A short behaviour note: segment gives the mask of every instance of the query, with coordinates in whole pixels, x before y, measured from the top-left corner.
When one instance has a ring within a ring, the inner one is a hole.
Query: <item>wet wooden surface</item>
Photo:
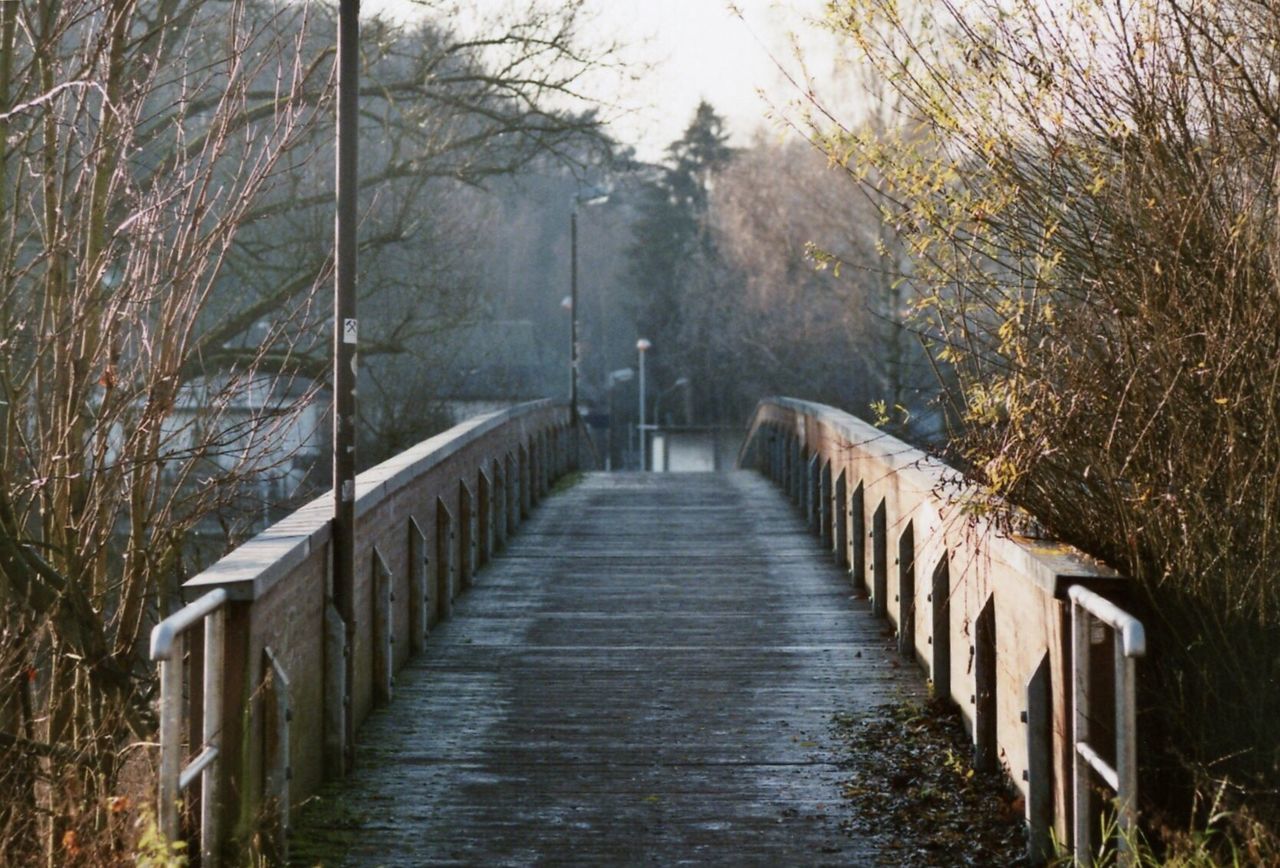
[[[296,865],[373,865],[582,863],[860,864],[874,859],[866,844],[841,831],[840,779],[828,727],[835,711],[857,714],[923,692],[919,671],[898,662],[885,631],[780,493],[760,475],[738,474],[595,474],[545,502],[432,636],[426,652],[397,675],[394,704],[370,718],[359,734],[357,773],[339,788],[330,788],[296,820],[292,846]]]

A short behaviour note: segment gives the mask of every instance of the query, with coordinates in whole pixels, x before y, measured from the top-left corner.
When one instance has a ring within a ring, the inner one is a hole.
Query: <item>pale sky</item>
[[[731,13],[729,0],[586,0],[586,10],[600,36],[624,43],[624,60],[651,68],[638,83],[628,83],[620,93],[616,77],[596,85],[601,99],[614,101],[627,110],[610,128],[618,139],[637,148],[640,158],[659,160],[666,145],[681,135],[700,99],[707,99],[726,119],[736,143],[746,144],[756,128],[779,129],[765,118],[769,105],[757,92],[763,89],[775,105],[782,106],[799,98],[801,93],[786,83],[770,54],[798,76],[799,71],[792,47],[793,34],[804,47],[807,65],[816,73],[831,75],[831,41],[809,21],[822,14],[823,0],[736,0],[742,19]],[[408,15],[413,6],[406,0],[365,0],[364,10]],[[513,0],[471,0],[460,5],[482,16],[489,9],[509,9]]]
[[[655,157],[685,129],[700,98],[708,100],[725,118],[738,143],[745,143],[758,126],[776,131],[777,125],[766,118],[770,102],[781,108],[801,95],[785,81],[777,66],[778,61],[798,75],[789,36],[795,34],[816,54],[816,32],[808,20],[821,12],[822,0],[736,0],[743,17],[732,14],[727,0],[592,0],[591,7],[598,15],[601,28],[612,28],[637,59],[653,67],[622,101],[636,108],[639,116],[622,120],[616,135],[638,147],[642,157]]]

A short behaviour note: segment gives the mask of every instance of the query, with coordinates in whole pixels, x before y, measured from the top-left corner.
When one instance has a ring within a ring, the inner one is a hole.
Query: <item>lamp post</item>
[[[650,341],[641,337],[637,342],[639,378],[639,415],[638,434],[640,465],[640,470],[644,472],[647,468],[646,453],[646,385],[645,372],[645,355],[652,345]]]
[[[654,421],[654,426],[661,426],[661,417],[659,412],[661,399],[666,395],[680,388],[688,385],[689,381],[687,377],[680,377],[671,386],[664,390],[655,398]]]
[[[655,433],[653,443],[659,442],[656,433],[662,426],[662,418],[660,414],[661,401],[663,397],[679,388],[688,384],[688,378],[680,377],[669,387],[661,392],[655,397],[655,401],[652,428]],[[662,465],[662,472],[668,471],[666,457],[669,453],[668,434],[662,438],[664,459]],[[651,460],[650,466],[653,467],[656,463],[656,454],[655,460]]]
[[[630,381],[634,375],[634,371],[630,368],[623,368],[609,373],[607,377],[606,388],[608,399],[608,407],[609,419],[606,431],[606,444],[605,471],[611,471],[612,445],[612,434],[614,427],[614,387],[617,383]]]
[[[572,199],[570,222],[571,248],[571,280],[570,295],[568,299],[571,322],[570,337],[570,358],[571,364],[570,387],[570,407],[575,419],[577,415],[579,363],[578,320],[577,221],[579,207],[603,203],[609,200],[609,193],[603,189],[594,187],[577,192]]]
[[[355,679],[354,645],[356,620],[355,591],[355,487],[356,353],[358,328],[356,306],[356,287],[358,164],[359,0],[341,0],[339,7],[337,58],[335,267],[333,377],[334,402],[332,459],[334,511],[332,536],[333,604],[344,623],[344,643],[342,662],[342,687],[336,701],[341,703],[341,721],[335,742],[341,746],[328,760],[330,771],[341,774],[353,768],[354,719],[349,699]]]

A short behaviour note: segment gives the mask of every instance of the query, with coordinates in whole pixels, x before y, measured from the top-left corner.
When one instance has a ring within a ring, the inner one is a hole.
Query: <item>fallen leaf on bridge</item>
[[[852,815],[840,823],[849,836],[874,842],[881,852],[880,864],[929,866],[978,865],[1018,866],[1027,864],[1022,798],[1002,774],[976,774],[967,759],[973,752],[957,713],[939,704],[883,705],[862,716],[838,712],[832,719],[832,730],[841,746],[837,762],[847,776],[840,789]]]

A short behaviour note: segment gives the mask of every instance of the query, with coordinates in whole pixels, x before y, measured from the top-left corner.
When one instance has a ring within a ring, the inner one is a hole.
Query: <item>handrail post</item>
[[[1118,636],[1114,643],[1116,700],[1116,758],[1119,787],[1117,794],[1117,817],[1121,833],[1119,837],[1119,862],[1123,865],[1132,864],[1131,839],[1136,823],[1137,768],[1136,763],[1136,678],[1134,658],[1125,654]]]
[[[1088,615],[1073,604],[1072,611],[1072,656],[1073,684],[1072,699],[1074,722],[1072,740],[1075,745],[1089,742],[1088,652],[1089,634]],[[1093,851],[1091,818],[1089,809],[1089,766],[1079,760],[1078,751],[1073,748],[1073,847],[1076,863],[1083,863],[1090,858]]]
[[[220,754],[222,737],[223,692],[225,685],[225,618],[226,590],[215,589],[170,615],[154,627],[151,634],[150,658],[159,664],[160,695],[159,700],[159,762],[157,788],[157,825],[165,840],[176,841],[180,831],[179,809],[182,793],[199,777],[201,785],[201,849],[203,865],[217,866],[220,846],[219,797]],[[203,716],[200,751],[189,763],[184,764],[184,721],[188,720],[184,700],[184,672],[187,642],[186,630],[204,622]]]
[[[202,733],[204,746],[217,743],[222,724],[224,700],[223,689],[225,668],[226,609],[219,608],[206,617],[204,631],[203,709]],[[216,766],[210,772],[201,776],[201,850],[202,864],[208,866],[217,864],[221,838],[220,775]]]
[[[1076,584],[1067,591],[1072,605],[1072,651],[1074,720],[1072,762],[1073,766],[1074,856],[1076,864],[1088,864],[1094,850],[1089,801],[1090,770],[1094,771],[1115,791],[1118,833],[1117,852],[1119,865],[1132,865],[1131,838],[1136,825],[1137,781],[1136,754],[1136,677],[1135,658],[1146,655],[1145,632],[1141,622],[1102,596]],[[1090,742],[1090,632],[1095,621],[1111,628],[1114,637],[1115,743],[1115,768],[1108,766]]]
[[[160,751],[157,811],[160,831],[169,842],[177,840],[179,832],[179,780],[182,763],[182,742],[183,658],[185,654],[185,639],[180,633],[174,640],[168,657],[160,660],[160,725],[159,729]]]

